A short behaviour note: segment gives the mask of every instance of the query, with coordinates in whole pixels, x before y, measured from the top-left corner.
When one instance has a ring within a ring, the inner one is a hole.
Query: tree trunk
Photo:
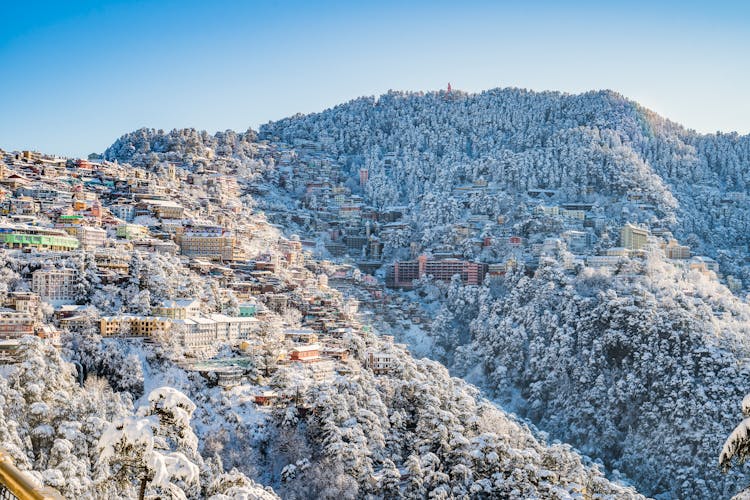
[[[139,500],[144,500],[146,487],[147,483],[147,478],[144,476],[141,480],[138,497]]]

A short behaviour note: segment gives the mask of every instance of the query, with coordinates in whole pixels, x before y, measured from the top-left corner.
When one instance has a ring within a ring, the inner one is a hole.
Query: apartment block
[[[43,301],[59,304],[76,301],[76,270],[64,268],[60,269],[52,268],[44,268],[32,272],[32,282],[31,287],[34,292],[38,294]]]
[[[395,262],[387,271],[386,280],[387,286],[392,287],[407,288],[413,286],[413,281],[428,275],[439,281],[450,281],[454,275],[459,275],[465,285],[478,285],[482,283],[488,269],[487,264],[453,259],[432,260],[423,254],[414,261]]]
[[[201,228],[188,230],[179,236],[178,243],[182,254],[191,257],[203,258],[208,260],[229,261],[234,260],[236,248],[236,239],[232,234],[221,228]]]
[[[630,250],[642,250],[646,244],[650,233],[648,229],[636,226],[632,224],[628,223],[621,229],[620,238],[621,246]]]
[[[172,325],[169,319],[160,317],[150,316],[124,315],[118,316],[101,317],[100,321],[100,333],[102,337],[122,336],[145,337],[150,337],[156,333],[169,331]]]
[[[75,228],[76,235],[81,247],[85,250],[91,250],[98,247],[104,246],[107,239],[107,232],[100,228],[88,226],[79,226]]]
[[[25,335],[33,335],[34,331],[35,321],[29,313],[14,311],[0,311],[0,339],[6,340],[19,338]]]

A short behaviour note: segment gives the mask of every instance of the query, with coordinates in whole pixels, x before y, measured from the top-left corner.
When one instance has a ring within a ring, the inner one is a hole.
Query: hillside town
[[[4,258],[20,271],[18,279],[4,295],[0,324],[3,358],[10,361],[18,339],[31,333],[57,344],[62,333],[94,330],[104,338],[166,339],[183,351],[186,365],[221,374],[222,383],[238,382],[239,370],[191,361],[212,356],[226,343],[241,352],[263,350],[262,333],[280,321],[286,341],[273,360],[280,366],[292,363],[309,369],[315,379],[358,369],[347,362],[347,343],[341,340],[369,326],[360,323],[357,298],[367,304],[368,311],[386,312],[388,301],[399,300],[384,288],[411,290],[425,279],[447,282],[457,275],[464,285],[479,285],[520,265],[532,274],[543,257],[556,257],[569,269],[615,267],[626,257],[638,258],[656,250],[674,265],[717,276],[719,264],[709,257],[695,256],[666,229],[625,222],[612,242],[611,229],[588,202],[549,203],[557,194],[550,190],[528,190],[516,225],[500,216],[491,221],[487,215],[472,214],[473,198],[498,194],[492,186],[480,181],[453,189],[453,194],[468,215],[452,225],[454,245],[425,249],[417,242],[402,242],[412,258],[387,260],[383,246],[393,247],[408,227],[405,207],[374,208],[365,202],[368,169],[359,169],[359,186],[348,187],[341,168],[321,152],[321,144],[301,140],[294,147],[260,142],[257,154],[277,164],[284,193],[302,193],[293,221],[308,239],[283,235],[241,203],[242,195],[251,193],[264,202],[268,217],[288,217],[288,211],[273,211],[267,182],[248,180],[206,168],[182,169],[178,162],[163,162],[151,171],[101,159],[64,159],[29,151],[2,152],[0,228]],[[188,295],[179,286],[168,288],[157,298],[140,279],[148,260],[160,257],[211,285]],[[134,285],[133,295],[118,305],[92,306],[97,289]],[[376,349],[367,354],[368,367],[377,373],[389,370],[389,354]],[[260,249],[249,243],[261,232],[273,235]],[[416,307],[411,314],[390,310],[420,323],[426,314]],[[653,210],[633,192],[627,198],[641,210]],[[468,246],[477,258],[469,260],[459,250]],[[336,261],[314,259],[322,253]],[[205,165],[222,164],[206,157]]]
[[[591,187],[586,189],[585,200],[564,201],[566,197],[554,190],[533,188],[514,196],[514,209],[502,214],[488,213],[486,200],[505,196],[501,188],[481,179],[453,188],[448,196],[457,209],[446,218],[448,233],[435,244],[425,246],[419,239],[410,237],[423,222],[413,207],[391,205],[377,208],[367,195],[370,171],[359,167],[356,178],[347,176],[346,169],[325,153],[326,141],[297,140],[293,145],[278,144],[276,154],[280,176],[277,182],[300,208],[290,219],[286,209],[276,209],[278,200],[262,198],[261,205],[272,220],[294,224],[310,241],[304,241],[312,248],[322,242],[327,256],[357,266],[363,273],[379,277],[389,288],[412,289],[425,277],[444,282],[459,274],[464,285],[480,285],[486,277],[501,277],[511,268],[520,266],[532,275],[543,257],[560,257],[564,266],[572,271],[583,267],[615,269],[626,258],[643,258],[647,252],[657,252],[677,267],[719,276],[719,264],[710,257],[693,254],[690,247],[678,241],[653,215],[657,210],[642,191],[630,191],[622,198],[610,195],[606,202],[623,207],[624,216],[619,226],[598,207],[603,202]],[[386,173],[395,166],[397,155],[391,151],[383,156],[382,167]],[[274,188],[267,183],[255,182],[250,189],[262,196]],[[726,203],[740,203],[745,199],[742,193],[733,193]],[[727,281],[731,289],[739,290],[740,284],[729,275]]]
[[[680,296],[677,303],[731,320],[738,305],[718,290],[742,291],[743,281],[721,273],[717,260],[693,253],[693,244],[678,240],[669,229],[669,216],[650,194],[634,189],[601,193],[587,187],[576,195],[558,190],[534,188],[513,192],[479,176],[438,195],[428,190],[409,206],[384,203],[383,172],[394,172],[399,156],[391,153],[364,163],[377,171],[329,155],[327,141],[260,139],[253,133],[212,137],[187,130],[170,132],[141,130],[122,137],[106,153],[82,159],[59,158],[30,151],[2,152],[0,236],[3,260],[0,321],[0,368],[20,370],[29,354],[29,335],[71,361],[81,385],[103,375],[112,389],[143,399],[156,381],[188,390],[192,398],[221,397],[200,408],[199,431],[207,452],[226,432],[209,424],[217,416],[237,424],[243,440],[271,432],[273,446],[284,447],[286,428],[298,433],[329,418],[331,391],[361,391],[352,399],[341,393],[334,414],[344,417],[343,401],[365,401],[377,408],[385,403],[366,394],[390,398],[389,408],[397,408],[410,393],[393,393],[391,387],[426,377],[444,381],[449,372],[423,355],[464,374],[481,366],[496,388],[510,387],[505,378],[516,345],[506,346],[518,331],[514,325],[532,319],[533,329],[547,320],[548,305],[518,304],[503,312],[505,296],[553,290],[580,290],[579,307],[589,307],[592,289],[603,302],[641,301],[645,293]],[[411,477],[422,475],[401,460],[357,461],[351,472],[360,488],[383,488],[387,474],[396,478],[399,490],[412,488]],[[284,490],[304,481],[306,463],[295,451],[278,468],[263,456],[257,462],[276,470],[251,477]],[[264,447],[263,443],[236,441],[221,457],[250,473],[235,447]],[[324,452],[333,458],[348,439],[350,420],[344,419],[332,431],[341,441]],[[150,148],[165,137],[174,142],[167,151],[155,152]],[[572,316],[565,332],[588,326]],[[428,417],[438,410],[433,399],[424,399]],[[294,438],[307,442],[329,439],[323,434]],[[440,382],[439,398],[449,398],[452,390]],[[728,203],[742,203],[742,195],[728,193]],[[505,320],[529,306],[523,320]],[[353,455],[371,452],[355,445]],[[315,475],[319,489],[327,480]],[[358,433],[370,424],[356,423]],[[455,349],[467,341],[470,350]]]
[[[282,368],[294,370],[314,381],[329,379],[335,374],[352,374],[361,369],[360,364],[348,358],[350,338],[368,327],[359,321],[358,300],[329,287],[329,279],[339,284],[354,283],[372,291],[372,297],[383,298],[382,287],[350,266],[312,259],[304,241],[295,236],[285,237],[241,205],[242,179],[210,171],[188,172],[173,163],[161,165],[158,173],[99,159],[66,159],[29,152],[2,152],[0,175],[2,190],[0,233],[4,262],[18,273],[6,281],[0,318],[2,361],[12,363],[21,337],[34,334],[59,347],[61,335],[93,333],[105,338],[161,342],[177,348],[180,363],[188,370],[200,372],[226,388],[237,384],[258,367],[257,358],[263,357],[264,376]],[[365,367],[378,374],[390,372],[392,349],[406,349],[386,337],[384,344],[367,349]],[[154,266],[161,268],[154,272],[171,272],[192,276],[189,285],[164,275],[162,282],[150,285],[144,277]],[[258,394],[257,402],[265,407],[281,396],[270,390]],[[225,344],[236,351],[226,359],[214,358]],[[113,289],[126,290],[119,304],[111,303]],[[250,242],[263,235],[259,249]]]

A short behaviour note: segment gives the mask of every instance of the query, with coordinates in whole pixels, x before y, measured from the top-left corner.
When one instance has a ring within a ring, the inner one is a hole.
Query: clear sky
[[[359,96],[380,94],[388,90],[434,90],[448,85],[471,92],[506,86],[573,92],[610,88],[696,131],[750,131],[750,2],[708,1],[452,1],[241,1],[207,0],[144,1],[2,0],[0,4],[0,148],[28,149],[73,156],[102,151],[121,134],[143,126],[168,129],[188,126],[206,130],[245,129],[299,112],[315,112]]]

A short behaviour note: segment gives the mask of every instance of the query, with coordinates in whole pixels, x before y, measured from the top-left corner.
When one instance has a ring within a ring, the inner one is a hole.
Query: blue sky
[[[455,88],[472,91],[508,86],[574,92],[606,88],[614,89],[671,119],[702,132],[725,131],[750,132],[750,28],[750,4],[742,2],[640,1],[619,2],[485,1],[344,2],[262,1],[16,1],[4,0],[0,6],[0,148],[31,149],[73,156],[102,151],[122,133],[144,126],[158,128],[194,127],[207,130],[244,129],[296,113],[317,111],[359,96],[380,94],[388,90],[434,90],[451,82]]]

